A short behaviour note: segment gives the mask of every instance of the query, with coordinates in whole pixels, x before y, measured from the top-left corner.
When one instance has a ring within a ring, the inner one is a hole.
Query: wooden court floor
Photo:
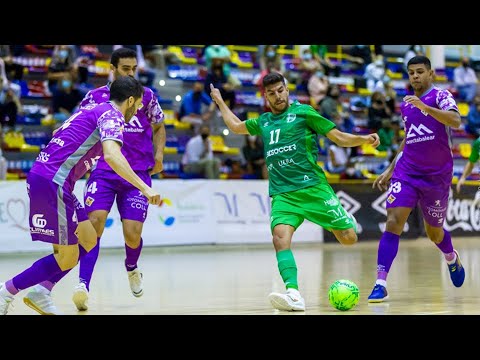
[[[89,311],[79,313],[71,301],[72,291],[77,282],[78,268],[73,269],[55,288],[52,295],[59,309],[67,315],[282,315],[290,316],[323,315],[480,315],[480,237],[454,238],[454,245],[458,250],[466,270],[465,284],[460,288],[456,288],[451,284],[446,263],[437,248],[427,239],[401,240],[399,252],[388,277],[389,301],[381,304],[368,304],[367,298],[374,284],[378,241],[363,241],[351,247],[344,247],[337,243],[294,244],[293,249],[299,270],[299,280],[300,290],[306,302],[306,312],[279,312],[271,307],[266,297],[272,291],[283,291],[284,287],[278,272],[272,244],[239,246],[235,245],[219,246],[212,245],[144,248],[139,264],[144,276],[144,295],[137,299],[131,294],[123,265],[124,249],[102,249],[91,284]],[[341,277],[356,282],[360,289],[360,300],[355,308],[346,312],[335,310],[329,305],[327,293],[329,285]],[[42,253],[0,254],[0,281],[4,281],[29,266],[40,257],[46,255]],[[24,290],[15,298],[13,310],[9,311],[9,315],[38,315],[23,303]]]

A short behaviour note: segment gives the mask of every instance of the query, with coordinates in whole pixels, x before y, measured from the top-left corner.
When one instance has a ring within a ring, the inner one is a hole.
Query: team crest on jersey
[[[296,114],[293,114],[291,113],[287,115],[287,123],[288,123],[292,122],[296,120]]]
[[[93,198],[89,196],[85,201],[85,205],[90,206],[93,204],[94,200]]]
[[[396,197],[391,194],[390,194],[387,199],[387,202],[391,204],[392,203],[396,200]]]

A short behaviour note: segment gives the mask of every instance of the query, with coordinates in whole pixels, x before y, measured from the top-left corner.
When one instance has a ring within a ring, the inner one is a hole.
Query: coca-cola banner
[[[371,184],[366,183],[364,184],[331,184],[344,207],[348,211],[353,213],[358,222],[359,236],[359,241],[379,240],[385,228],[385,223],[387,218],[386,203],[386,199],[388,192],[382,192],[373,189]],[[477,186],[465,185],[462,187],[460,195],[455,191],[455,184],[451,186],[450,197],[447,215],[444,225],[446,229],[450,231],[453,236],[478,236],[480,229],[480,193]],[[407,222],[404,227],[404,231],[401,236],[402,239],[414,239],[425,235],[422,213],[419,209],[415,208],[412,212]],[[324,238],[324,242],[333,242],[337,241],[331,233],[325,231]]]
[[[453,235],[460,236],[480,236],[480,193],[478,185],[476,186],[462,186],[460,195],[456,191],[455,186],[451,187],[447,216],[444,227]]]

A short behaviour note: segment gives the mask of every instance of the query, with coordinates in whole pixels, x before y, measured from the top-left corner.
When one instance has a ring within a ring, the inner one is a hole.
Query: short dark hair
[[[134,49],[126,48],[122,47],[117,49],[112,52],[111,59],[110,63],[115,67],[119,67],[118,66],[120,59],[125,58],[137,58],[137,53]]]
[[[120,76],[110,84],[110,100],[122,103],[132,95],[135,99],[142,98],[144,93],[144,88],[140,81],[132,77],[128,76]]]
[[[423,55],[417,55],[419,56],[415,56],[410,59],[407,64],[407,67],[414,64],[424,64],[428,70],[431,70],[431,62],[429,58]]]
[[[262,84],[264,88],[270,85],[275,84],[279,82],[282,82],[285,86],[285,79],[283,75],[277,72],[274,71],[270,73],[266,74],[262,81]]]

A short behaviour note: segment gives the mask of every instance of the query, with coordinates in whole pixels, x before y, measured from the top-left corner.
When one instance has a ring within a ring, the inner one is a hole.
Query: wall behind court
[[[154,180],[153,187],[161,194],[164,201],[161,206],[150,206],[144,227],[143,236],[145,246],[162,246],[216,244],[271,244],[271,237],[269,225],[270,201],[268,194],[268,182],[264,180]],[[0,253],[39,251],[50,251],[51,245],[43,243],[31,241],[28,222],[29,207],[25,181],[0,181]],[[386,217],[385,201],[387,194],[372,190],[371,183],[343,184],[332,185],[345,209],[355,215],[359,224],[359,241],[378,241],[384,229]],[[461,194],[457,194],[452,188],[445,226],[454,236],[478,236],[480,229],[480,197],[476,200],[477,186],[463,186]],[[101,247],[123,247],[123,236],[120,218],[115,203],[107,221],[107,226],[101,241]],[[336,242],[334,236],[309,221],[305,221],[294,234],[294,242]],[[421,212],[414,210],[401,237],[412,239],[424,235]],[[75,190],[76,195],[83,204],[83,189],[85,182],[82,180],[77,183]]]

